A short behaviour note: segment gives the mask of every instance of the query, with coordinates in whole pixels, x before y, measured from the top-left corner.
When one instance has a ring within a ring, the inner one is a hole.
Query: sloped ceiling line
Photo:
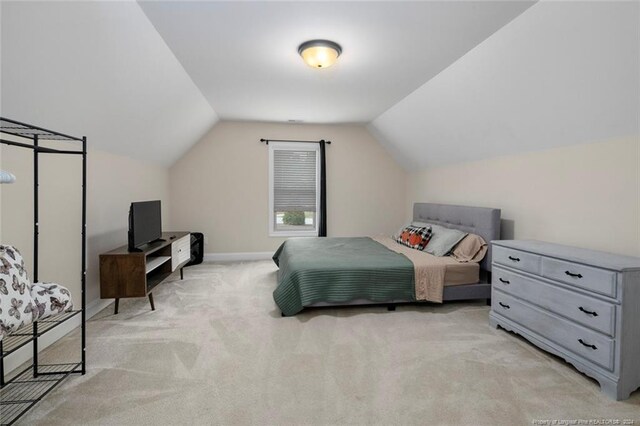
[[[96,2],[2,2],[0,106],[4,115],[74,134],[87,134],[92,147],[170,166],[221,118],[263,121],[362,122],[407,169],[416,169],[550,147],[638,135],[639,43],[638,2],[540,2],[531,7],[532,2],[375,2],[370,4],[309,2]],[[303,64],[295,49],[302,40],[319,37],[331,38],[343,43],[344,53],[336,66],[318,73]]]
[[[217,122],[217,115],[149,21],[136,2],[2,2],[1,108],[3,115],[73,134],[87,134],[90,147],[168,166],[179,158]]]
[[[145,13],[221,118],[229,120],[267,121],[286,122],[292,119],[312,123],[367,123],[389,108],[532,5],[532,1],[515,1],[341,2],[221,2],[139,1]],[[298,44],[313,38],[325,38],[341,43],[343,52],[336,65],[322,70],[314,70],[304,64],[297,53]]]
[[[450,66],[372,121],[368,127],[383,143],[392,145],[396,158],[408,171],[529,151],[632,137],[639,138],[640,94],[640,39],[639,2],[609,2],[540,2],[488,38]]]

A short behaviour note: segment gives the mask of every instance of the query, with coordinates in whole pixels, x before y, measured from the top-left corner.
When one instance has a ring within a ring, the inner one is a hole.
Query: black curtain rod
[[[331,141],[321,140],[286,140],[266,139],[262,138],[263,139],[260,139],[261,144],[263,142],[267,144],[268,146],[269,142],[290,142],[311,143],[318,143],[322,141],[323,141],[327,144],[331,144]]]

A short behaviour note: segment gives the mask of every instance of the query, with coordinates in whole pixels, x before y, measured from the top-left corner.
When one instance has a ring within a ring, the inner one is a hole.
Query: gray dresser
[[[514,240],[493,241],[491,324],[518,333],[539,347],[563,358],[584,373],[598,381],[604,393],[617,400],[627,399],[640,385],[640,258],[630,257],[536,241]]]

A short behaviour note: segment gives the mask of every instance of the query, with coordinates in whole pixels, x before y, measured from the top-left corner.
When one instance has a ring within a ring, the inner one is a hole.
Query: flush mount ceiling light
[[[311,40],[301,44],[298,49],[298,52],[306,63],[313,68],[327,68],[334,64],[342,52],[342,49],[340,45],[332,41],[326,40]]]

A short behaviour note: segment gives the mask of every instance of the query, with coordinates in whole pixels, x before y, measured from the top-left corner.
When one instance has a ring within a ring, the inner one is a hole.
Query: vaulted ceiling
[[[640,30],[638,2],[427,1],[423,2],[272,2],[95,1],[89,2],[0,2],[1,24],[0,114],[69,133],[87,134],[93,147],[170,166],[220,119],[265,121],[344,122],[366,123],[368,128],[408,170],[522,151],[638,135]],[[297,45],[311,38],[329,38],[342,44],[344,51],[336,66],[318,71],[305,66],[297,54]]]
[[[477,1],[395,2],[220,2],[140,1],[144,11],[221,119],[272,121],[300,120],[313,123],[369,122],[454,62],[479,43],[529,7],[532,2]],[[319,70],[305,66],[296,50],[302,42],[318,38],[333,40],[342,45],[343,53],[334,67]]]
[[[640,141],[640,2],[549,2],[538,3],[373,121],[369,127],[408,169],[417,169],[556,147],[634,137]]]
[[[87,135],[90,147],[169,166],[216,123],[218,116],[135,2],[3,2],[1,6],[1,67],[0,114],[7,117],[74,135]]]

